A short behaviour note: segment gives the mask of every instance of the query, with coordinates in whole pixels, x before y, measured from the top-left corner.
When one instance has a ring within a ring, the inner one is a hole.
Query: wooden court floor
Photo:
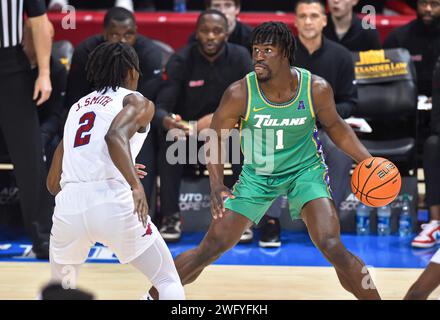
[[[207,268],[196,282],[184,288],[188,299],[200,299],[204,300],[217,299],[260,299],[264,300],[277,299],[354,299],[339,284],[336,274],[332,268],[322,267],[249,266],[214,265]],[[94,293],[97,299],[139,299],[149,287],[149,283],[142,275],[129,265],[91,263],[82,266],[78,287]],[[39,291],[49,279],[49,263],[19,263],[1,262],[0,267],[0,299],[34,299]],[[416,280],[422,269],[372,269],[372,276],[383,299],[402,299],[411,284]],[[431,295],[430,299],[438,299],[440,295],[440,287]]]

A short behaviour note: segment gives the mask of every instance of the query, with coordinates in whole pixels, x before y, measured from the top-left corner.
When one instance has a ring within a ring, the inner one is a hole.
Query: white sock
[[[54,259],[51,250],[49,256],[51,272],[51,282],[61,283],[64,289],[76,289],[77,279],[78,281],[79,272],[81,265],[64,265],[56,263]]]

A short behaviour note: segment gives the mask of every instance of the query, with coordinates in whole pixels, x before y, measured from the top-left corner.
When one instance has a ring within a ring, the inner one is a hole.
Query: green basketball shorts
[[[314,166],[297,173],[279,177],[264,176],[253,173],[244,166],[241,174],[232,191],[235,197],[234,199],[229,198],[225,200],[225,208],[245,216],[252,221],[257,224],[268,210],[274,200],[280,196],[287,195],[290,212],[292,219],[296,219],[300,218],[300,213],[304,205],[309,201],[320,198],[332,198],[329,182],[328,174],[323,164],[317,164]]]

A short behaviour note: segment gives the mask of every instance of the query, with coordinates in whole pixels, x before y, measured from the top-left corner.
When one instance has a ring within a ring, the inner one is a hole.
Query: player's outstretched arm
[[[60,190],[61,192],[60,182],[62,171],[63,149],[63,138],[59,143],[54,153],[50,169],[47,177],[46,184],[48,190],[54,197]]]
[[[210,128],[215,131],[215,138],[211,140],[209,135],[207,142],[210,151],[207,158],[211,190],[211,211],[214,219],[221,218],[224,212],[223,197],[234,197],[227,187],[223,184],[224,156],[226,153],[225,142],[231,129],[233,129],[239,120],[246,113],[246,88],[244,80],[239,80],[228,87],[224,93],[218,107],[213,116]]]
[[[356,162],[360,162],[365,159],[371,157],[371,156],[367,149],[361,143],[352,129],[337,113],[334,98],[333,90],[327,81],[317,76],[313,76],[312,81],[312,90],[314,107],[316,115],[322,126],[336,146],[348,155],[353,158]]]
[[[148,211],[148,206],[144,190],[137,173],[131,154],[129,140],[136,132],[140,132],[146,128],[152,119],[154,114],[154,104],[146,98],[133,94],[124,98],[123,103],[124,107],[114,119],[105,137],[105,138],[112,161],[132,188],[135,210],[138,215],[139,219],[146,226]]]

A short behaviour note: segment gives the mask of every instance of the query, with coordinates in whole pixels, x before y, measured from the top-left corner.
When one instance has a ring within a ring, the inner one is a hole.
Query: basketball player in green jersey
[[[241,120],[242,148],[245,159],[241,175],[232,192],[223,185],[223,163],[215,156],[210,156],[208,165],[211,189],[211,203],[213,220],[206,235],[197,248],[182,253],[174,260],[183,285],[193,282],[207,265],[212,263],[238,242],[244,230],[254,223],[258,223],[272,203],[280,195],[287,195],[292,218],[302,218],[314,243],[328,261],[334,265],[338,277],[343,287],[360,299],[381,299],[363,262],[347,250],[340,240],[340,225],[329,187],[329,182],[315,123],[317,119],[336,145],[358,162],[371,156],[348,125],[337,115],[332,89],[326,81],[301,68],[293,68],[295,44],[292,34],[285,24],[277,22],[267,22],[254,29],[252,38],[254,70],[243,79],[231,85],[225,92],[212,120],[211,128],[217,132],[217,138],[208,142],[210,150],[221,149],[226,137],[222,133],[225,129],[230,130]]]

